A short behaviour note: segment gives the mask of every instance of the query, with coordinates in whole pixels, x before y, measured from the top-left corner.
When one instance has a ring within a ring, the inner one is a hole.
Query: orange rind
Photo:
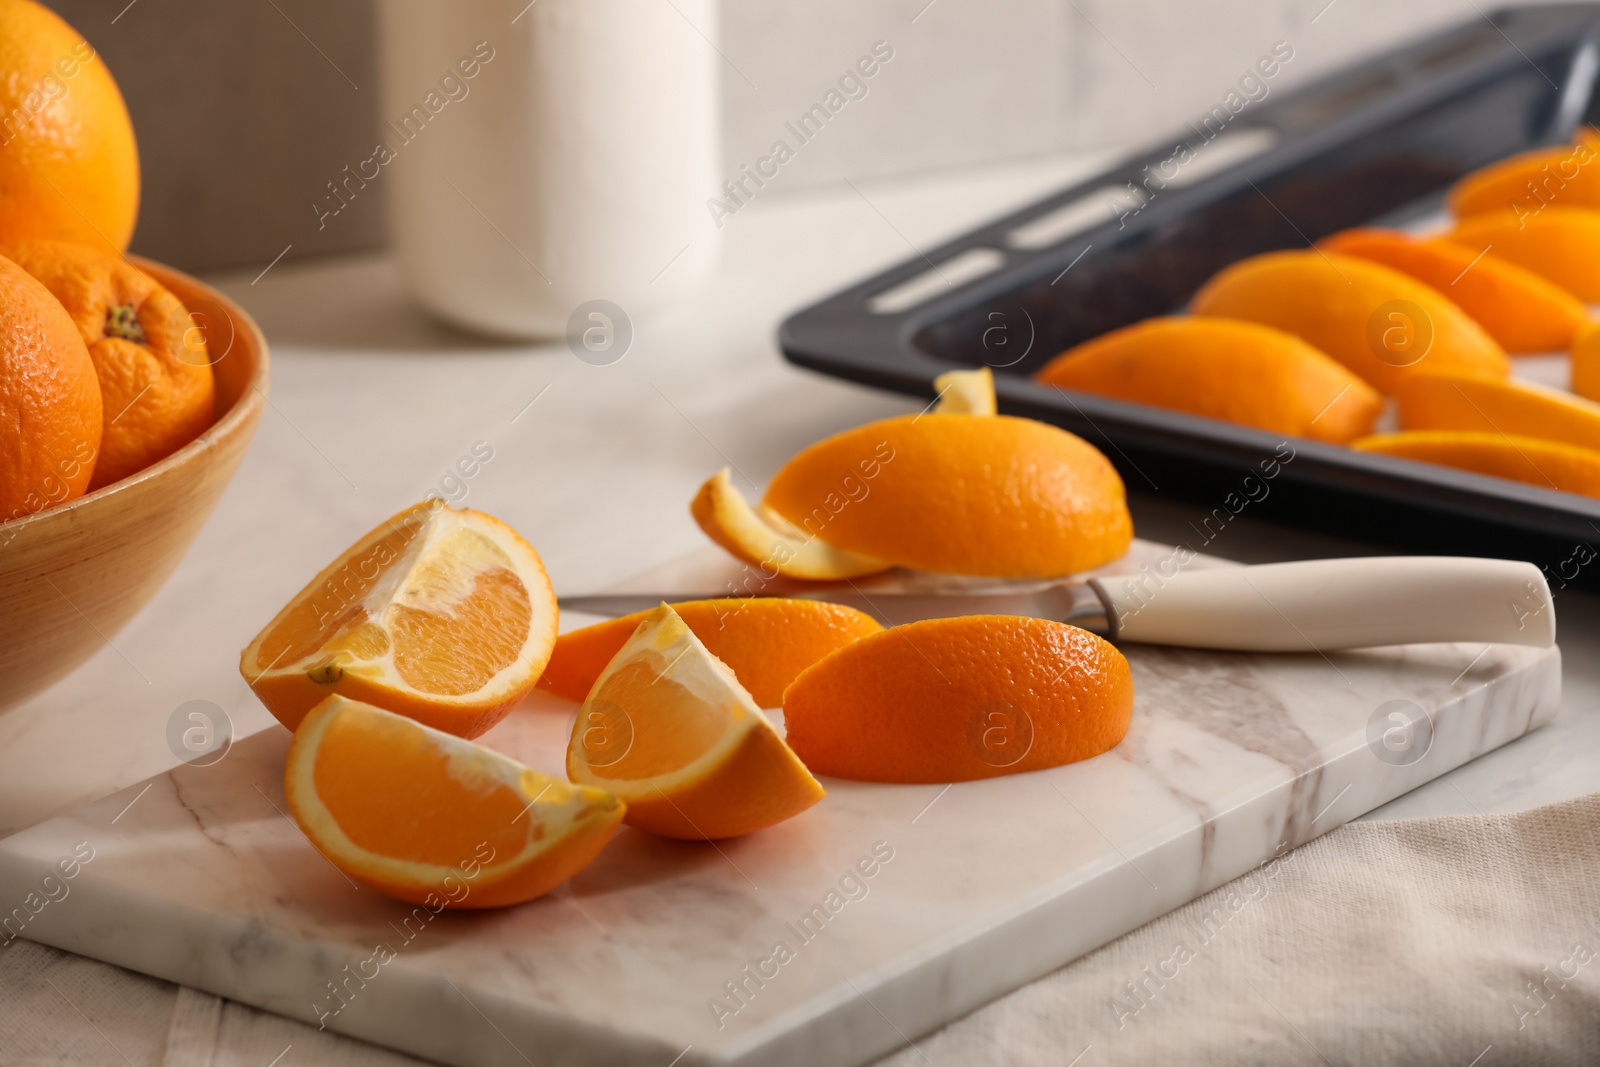
[[[1063,352],[1038,372],[1037,380],[1048,385],[1199,415],[1278,433],[1340,443],[1370,433],[1383,408],[1383,397],[1344,366],[1290,333],[1253,322],[1200,316],[1152,318],[1108,333]]]
[[[1511,366],[1503,349],[1477,322],[1438,291],[1401,272],[1366,259],[1313,249],[1266,253],[1232,264],[1207,281],[1190,303],[1193,314],[1250,320],[1291,333],[1337,360],[1384,394],[1391,394],[1404,370],[1418,365],[1507,376]]]
[[[1377,435],[1355,441],[1351,447],[1364,452],[1386,455],[1474,472],[1589,497],[1600,497],[1600,452],[1568,444],[1519,435],[1492,432],[1419,430]]]
[[[1042,769],[1097,756],[1118,744],[1130,728],[1134,690],[1127,661],[1109,642],[1077,627],[1048,620],[1007,616],[967,616],[922,621],[892,628],[842,648],[801,673],[783,697],[789,744],[813,771],[821,775],[880,782],[946,783]]]
[[[1543,353],[1566,350],[1590,319],[1587,307],[1576,296],[1532,272],[1493,253],[1484,254],[1444,239],[1417,239],[1395,230],[1353,229],[1336,234],[1318,243],[1324,250],[1365,259],[1396,269],[1438,290],[1470,315],[1509,353]]]
[[[729,469],[724,468],[703,484],[690,504],[691,514],[708,537],[737,558],[759,569],[769,580],[779,575],[806,580],[841,580],[887,571],[893,564],[869,555],[840,549],[789,522],[769,509],[753,507],[732,484]]]
[[[1587,303],[1600,303],[1600,257],[1594,253],[1600,246],[1600,209],[1552,206],[1520,220],[1504,212],[1475,215],[1461,220],[1446,238],[1475,254],[1487,252],[1522,267]]]
[[[1600,404],[1533,382],[1423,371],[1406,376],[1396,393],[1400,430],[1467,431],[1531,437],[1600,450]]]

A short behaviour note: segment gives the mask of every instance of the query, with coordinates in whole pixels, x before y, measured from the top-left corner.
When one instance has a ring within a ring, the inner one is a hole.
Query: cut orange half
[[[241,674],[263,703],[286,726],[294,730],[308,711],[332,693],[371,703],[458,736],[476,737],[502,718],[533,686],[549,658],[556,636],[558,606],[538,553],[510,527],[489,515],[428,501],[397,514],[354,544],[294,597],[241,654]]]
[[[626,802],[628,824],[669,838],[718,839],[755,832],[792,817],[819,801],[825,792],[783,740],[727,666],[712,655],[671,607],[663,603],[646,617],[602,673],[577,715],[567,754],[568,775],[574,782],[607,790]]]
[[[290,746],[285,775],[286,796],[292,816],[315,847],[341,871],[384,894],[430,907],[487,908],[519,903],[546,893],[589,864],[609,840],[625,811],[614,795],[539,773],[489,749],[360,702],[332,695],[305,716]]]

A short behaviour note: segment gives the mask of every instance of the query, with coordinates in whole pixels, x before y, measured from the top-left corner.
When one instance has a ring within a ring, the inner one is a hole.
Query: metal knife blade
[[[1020,592],[995,592],[910,593],[834,587],[762,595],[743,599],[758,599],[776,596],[836,603],[862,611],[888,626],[925,619],[988,614],[1017,615],[1066,621],[1109,637],[1110,628],[1106,606],[1095,590],[1084,582],[1059,582]],[[653,608],[663,602],[676,603],[694,599],[716,599],[681,593],[625,593],[559,597],[560,610],[616,617]]]

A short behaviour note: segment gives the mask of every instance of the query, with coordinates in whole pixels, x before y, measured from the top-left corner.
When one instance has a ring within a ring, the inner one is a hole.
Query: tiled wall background
[[[721,45],[726,159],[728,173],[764,154],[789,120],[818,100],[855,59],[882,39],[895,56],[870,83],[867,96],[848,105],[780,174],[776,186],[787,189],[1069,150],[1133,145],[1152,140],[1208,107],[1276,40],[1289,41],[1297,54],[1273,85],[1275,91],[1436,26],[1483,16],[1476,0],[1243,0],[723,0],[719,27],[701,28]],[[191,269],[268,261],[290,245],[289,259],[379,247],[384,238],[381,188],[340,215],[339,225],[318,231],[309,203],[344,165],[368,154],[378,120],[373,4],[384,0],[238,0],[48,0],[99,48],[124,88],[140,138],[147,190],[135,249]],[[505,0],[508,19],[527,1]]]

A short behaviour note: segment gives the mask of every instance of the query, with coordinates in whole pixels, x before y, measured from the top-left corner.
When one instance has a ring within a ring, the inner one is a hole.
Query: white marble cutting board
[[[289,735],[276,727],[240,742],[216,765],[180,768],[0,841],[0,917],[25,936],[459,1067],[600,1064],[853,1064],[887,1051],[1549,720],[1559,707],[1560,652],[1498,646],[1436,645],[1329,655],[1237,655],[1129,646],[1137,699],[1129,738],[1107,755],[1058,769],[952,786],[879,785],[824,779],[830,796],[796,820],[748,838],[713,845],[670,842],[624,828],[595,864],[547,898],[501,912],[428,915],[354,885],[316,853],[285,815],[281,773]],[[572,705],[540,694],[484,739],[538,767],[559,772]],[[1385,763],[1369,741],[1375,711],[1393,701],[1410,701],[1432,717],[1433,743],[1415,763]],[[1160,547],[1139,544],[1129,561],[1151,560]],[[74,877],[45,879],[63,858]]]

